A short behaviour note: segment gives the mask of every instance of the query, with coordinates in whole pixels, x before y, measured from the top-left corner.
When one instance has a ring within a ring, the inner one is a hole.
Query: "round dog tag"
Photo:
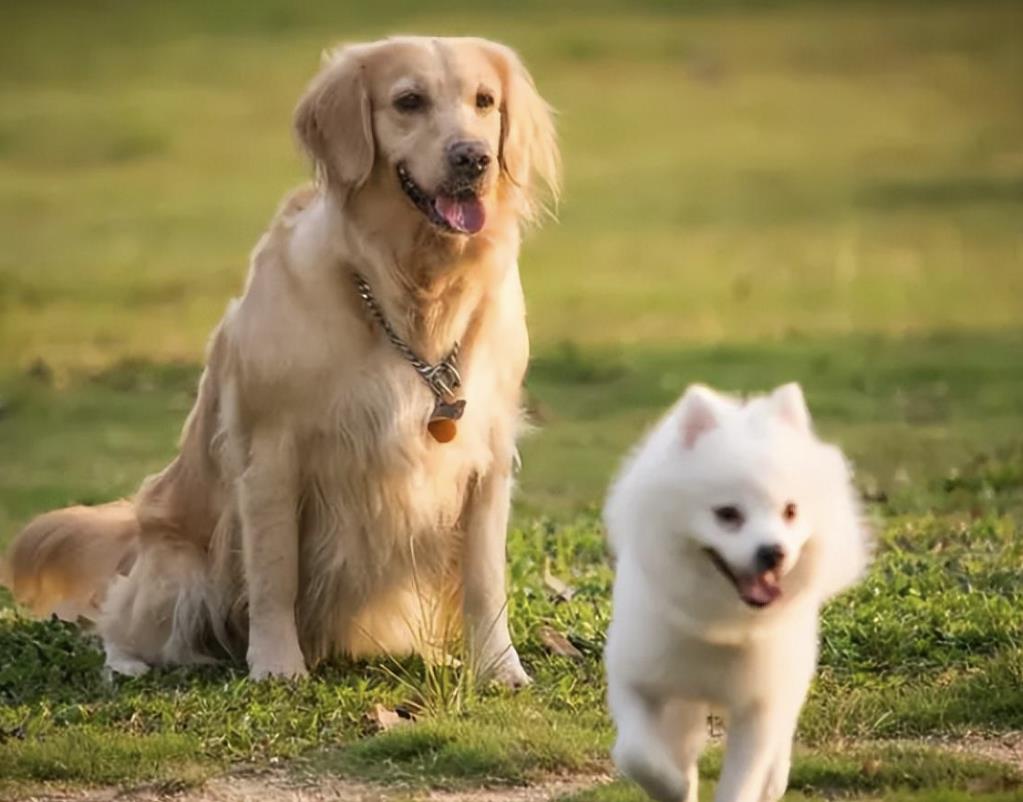
[[[464,399],[459,399],[449,402],[438,399],[428,423],[428,431],[435,440],[440,443],[447,443],[453,440],[457,433],[457,426],[456,421],[460,419],[463,413],[466,403]]]
[[[435,440],[440,443],[447,443],[453,440],[457,433],[457,425],[453,419],[440,417],[431,419],[428,423],[428,431]]]

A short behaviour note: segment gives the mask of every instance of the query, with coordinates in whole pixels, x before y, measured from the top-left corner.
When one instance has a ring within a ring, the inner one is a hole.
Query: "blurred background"
[[[290,114],[324,47],[394,33],[471,34],[496,38],[520,50],[544,95],[558,109],[567,183],[558,219],[530,235],[521,260],[535,357],[528,382],[530,408],[540,430],[527,441],[517,515],[559,517],[597,503],[621,453],[691,380],[742,391],[802,380],[821,428],[856,457],[867,492],[883,496],[1012,448],[1023,438],[1023,8],[1018,2],[523,2],[287,2],[283,0],[146,2],[5,2],[0,84],[0,545],[30,514],[73,501],[101,501],[130,491],[168,459],[192,399],[207,335],[243,282],[248,256],[284,193],[310,173],[290,135]]]

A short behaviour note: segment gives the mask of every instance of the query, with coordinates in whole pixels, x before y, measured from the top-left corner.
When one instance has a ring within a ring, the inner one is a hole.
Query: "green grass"
[[[515,785],[555,772],[593,772],[603,768],[606,725],[597,713],[567,715],[562,711],[547,710],[536,695],[518,699],[493,698],[461,714],[442,715],[411,726],[396,728],[373,738],[362,740],[339,752],[318,755],[314,763],[321,769],[386,782],[398,782],[416,786],[492,783]]]
[[[364,715],[376,704],[422,703],[408,687],[433,681],[417,661],[327,664],[307,682],[252,685],[239,665],[162,671],[138,680],[104,681],[97,645],[70,625],[27,621],[0,596],[0,766],[0,796],[20,796],[38,784],[192,783],[227,768],[278,759],[297,769],[400,781],[405,788],[522,784],[554,772],[604,771],[610,739],[600,662],[611,575],[595,510],[622,453],[692,380],[742,392],[801,380],[821,431],[852,455],[879,534],[878,559],[865,582],[826,610],[820,672],[803,715],[791,799],[1005,800],[1023,797],[1008,769],[903,743],[902,739],[1023,730],[1023,539],[1023,109],[1012,76],[1023,74],[1023,8],[1013,2],[712,4],[704,2],[465,4],[282,2],[92,6],[59,0],[6,9],[0,79],[0,546],[33,514],[72,502],[97,502],[132,492],[142,476],[165,465],[192,400],[205,338],[244,278],[246,257],[283,193],[308,172],[290,139],[289,114],[324,45],[401,30],[492,35],[518,47],[558,111],[568,179],[559,222],[529,237],[522,259],[534,347],[527,401],[540,430],[525,442],[510,550],[513,632],[537,684],[519,695],[488,693],[440,708],[413,726],[370,737]],[[535,633],[545,623],[566,633],[584,656],[576,662],[546,654]],[[634,787],[621,782],[576,796],[577,801],[640,799]],[[545,565],[577,589],[571,602],[553,600],[542,579]],[[712,752],[703,767],[713,777],[719,757]]]
[[[117,752],[136,733],[158,745],[165,735],[168,758],[152,763],[162,771],[175,764],[176,744],[189,743],[206,764],[261,763],[270,758],[305,758],[319,770],[413,783],[525,782],[551,771],[593,771],[603,764],[612,733],[603,712],[601,648],[608,618],[611,573],[596,520],[585,514],[569,522],[535,520],[514,530],[511,537],[512,623],[523,658],[537,680],[535,687],[518,695],[489,694],[412,726],[366,740],[364,714],[375,704],[415,703],[408,688],[425,669],[415,661],[405,663],[398,680],[390,662],[325,665],[309,682],[251,684],[240,667],[158,671],[149,677],[108,684],[101,675],[101,653],[71,625],[28,621],[9,612],[0,619],[0,652],[10,657],[0,670],[0,732],[17,734],[0,740],[0,762],[17,767],[13,777],[100,779],[131,779],[147,765],[119,777],[116,765],[58,766],[38,757],[48,743],[109,736],[108,753],[134,762],[134,751]],[[797,763],[797,786],[866,791],[905,786],[961,786],[977,778],[955,763],[924,751],[877,751],[883,758],[866,785],[851,780],[868,753],[842,745],[859,741],[1023,729],[1023,596],[1017,580],[1023,545],[1016,534],[1023,503],[1023,447],[962,465],[953,478],[938,479],[879,504],[875,510],[883,519],[878,559],[865,583],[827,608],[822,635],[821,671],[801,721],[800,740],[814,749]],[[584,655],[578,662],[547,654],[535,635],[542,623],[563,631]],[[557,601],[543,583],[544,565],[576,589],[571,601]],[[983,774],[1008,783],[1012,772]],[[931,512],[922,515],[915,509],[925,502]],[[972,508],[960,509],[964,491]]]
[[[32,781],[68,781],[93,784],[126,784],[142,781],[150,783],[164,778],[171,787],[200,783],[208,773],[209,766],[197,767],[198,744],[194,739],[168,734],[153,735],[112,733],[106,728],[91,729],[82,727],[68,730],[43,740],[21,740],[5,750],[8,762],[0,779],[0,792],[6,782],[9,787],[22,788]]]
[[[523,445],[524,465],[519,502],[521,511],[554,515],[600,498],[615,465],[643,429],[654,422],[690,382],[699,381],[741,392],[761,390],[791,380],[802,381],[819,430],[842,445],[857,464],[860,483],[869,489],[897,492],[929,477],[942,476],[975,454],[1019,438],[1020,400],[1023,396],[1023,333],[941,333],[912,337],[879,336],[790,338],[780,343],[734,343],[684,348],[618,345],[586,348],[567,342],[542,350],[534,359],[527,382],[533,411],[542,430]]]
[[[406,2],[304,4],[302,14],[275,0],[208,9],[192,1],[168,11],[126,6],[113,15],[65,1],[41,10],[24,4],[7,19],[10,35],[0,58],[0,304],[0,367],[20,367],[40,355],[58,367],[105,364],[124,355],[195,360],[227,297],[240,288],[247,256],[283,192],[307,174],[290,136],[289,115],[325,44],[397,30],[483,33],[507,40],[520,48],[559,114],[568,179],[560,224],[531,239],[522,260],[535,341],[545,346],[568,340],[593,344],[698,343],[807,335],[1018,327],[1023,283],[1018,216],[1023,197],[1019,149],[1023,120],[1012,76],[1023,72],[1018,3],[803,4],[687,13],[693,3],[528,5],[515,11],[452,2],[427,10]]]
[[[860,802],[1018,802],[1021,798],[1019,791],[996,792],[990,793],[966,789],[953,790],[945,789],[930,789],[921,791],[895,791],[889,790],[876,794],[858,795],[840,798],[856,799]],[[578,794],[563,796],[558,802],[645,802],[649,799],[635,786],[623,783],[616,783],[611,785],[598,787]],[[784,802],[817,802],[834,798],[831,794],[823,796],[816,792],[790,791],[784,797]],[[712,790],[701,791],[701,801],[710,802]]]
[[[872,745],[865,747],[797,754],[785,800],[791,802],[820,799],[821,795],[875,799],[889,802],[918,800],[922,802],[950,802],[969,799],[996,802],[1021,799],[1019,774],[1005,766],[974,758],[935,753],[931,750],[898,746]],[[636,785],[626,781],[618,781],[607,785],[564,796],[560,802],[641,802],[648,799]],[[721,752],[714,748],[700,762],[701,799],[711,800],[713,784],[720,772]]]

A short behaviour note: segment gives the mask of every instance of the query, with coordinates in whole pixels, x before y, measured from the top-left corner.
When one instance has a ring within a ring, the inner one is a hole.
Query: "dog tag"
[[[438,400],[427,426],[430,435],[439,443],[447,443],[453,440],[457,433],[457,426],[456,421],[461,418],[466,403],[463,398],[450,403]]]

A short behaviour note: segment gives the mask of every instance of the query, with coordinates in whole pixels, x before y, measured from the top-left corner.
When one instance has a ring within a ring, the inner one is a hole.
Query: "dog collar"
[[[434,395],[435,404],[427,425],[428,432],[439,443],[449,443],[457,434],[457,422],[462,416],[466,401],[456,397],[462,382],[457,363],[459,344],[456,340],[448,355],[438,363],[432,364],[421,358],[400,336],[385,317],[371,290],[370,285],[358,272],[353,274],[358,294],[371,317],[376,320],[393,346],[416,371]]]

